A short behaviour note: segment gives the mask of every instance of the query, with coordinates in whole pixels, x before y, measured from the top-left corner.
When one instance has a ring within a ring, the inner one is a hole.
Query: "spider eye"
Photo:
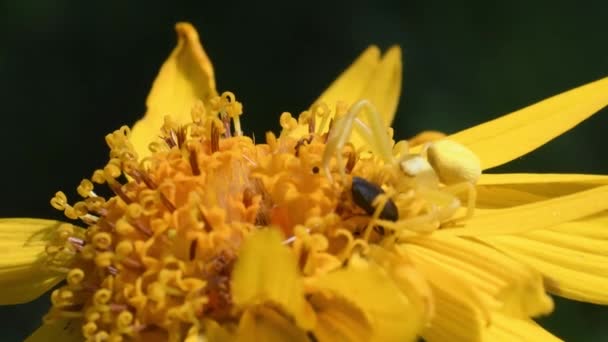
[[[366,211],[368,215],[373,215],[375,208],[372,204],[374,200],[377,196],[385,193],[381,187],[360,177],[353,177],[352,182],[352,196],[355,204]],[[379,218],[385,220],[396,221],[399,219],[398,210],[392,199],[388,199],[381,212]]]

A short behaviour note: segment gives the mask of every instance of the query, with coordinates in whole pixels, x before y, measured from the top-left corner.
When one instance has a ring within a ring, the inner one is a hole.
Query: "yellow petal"
[[[249,310],[245,312],[241,318],[237,332],[237,337],[236,341],[241,342],[261,341],[268,342],[281,342],[285,341],[304,342],[310,342],[305,332],[297,327],[283,316],[268,308],[261,307],[255,310]]]
[[[352,256],[347,267],[321,276],[310,281],[310,288],[319,291],[341,297],[354,305],[365,314],[373,329],[374,336],[369,341],[409,341],[414,339],[418,332],[416,323],[419,319],[411,319],[407,316],[414,314],[413,306],[382,268],[374,263],[369,263],[361,258]]]
[[[475,207],[475,215],[483,215],[494,211],[485,211],[485,209],[501,209],[519,206],[549,199],[548,197],[527,192],[505,186],[485,186],[477,186],[477,197]]]
[[[235,335],[229,331],[213,320],[208,320],[204,322],[205,326],[205,330],[204,334],[208,342],[230,342],[235,340]]]
[[[494,236],[482,238],[482,240],[539,270],[546,279],[545,284],[549,291],[561,296],[577,300],[601,304],[608,304],[608,229],[608,212],[596,216],[562,224],[548,229],[533,231],[517,236]]]
[[[42,325],[27,338],[24,342],[46,342],[51,341],[72,342],[82,341],[83,339],[80,329],[80,325],[77,321],[71,320],[64,320]]]
[[[384,125],[390,125],[394,118],[401,93],[402,65],[401,49],[397,46],[392,46],[380,60],[380,50],[375,46],[369,46],[348,69],[341,74],[319,98],[316,102],[324,102],[333,109],[337,102],[342,101],[350,106],[361,100],[366,99],[372,102]],[[349,140],[357,147],[363,146],[366,142],[355,131]],[[306,127],[300,126],[290,134],[295,137],[306,135]],[[365,123],[369,124],[367,117],[363,116],[359,118]],[[328,121],[322,130],[328,130]]]
[[[440,286],[432,285],[433,293],[436,305],[435,315],[429,326],[421,333],[426,341],[456,341],[469,342],[480,341],[483,328],[486,324],[486,320],[484,316],[474,304],[465,300],[457,294],[457,291],[451,291],[450,287],[454,283],[449,283],[449,287],[444,285]]]
[[[395,115],[401,92],[402,70],[402,56],[400,46],[392,46],[384,55],[359,97],[359,99],[366,99],[371,101],[374,105],[383,119],[383,121],[388,127],[392,122]]]
[[[409,318],[410,324],[415,325],[420,332],[429,322],[434,313],[435,304],[431,288],[426,277],[422,273],[417,270],[410,257],[402,253],[396,248],[387,248],[376,245],[370,245],[367,256],[382,267],[387,273],[401,292],[406,294],[412,307]]]
[[[608,184],[608,176],[602,175],[567,174],[482,174],[477,186],[477,195],[476,207],[483,209],[495,209],[520,205],[544,200],[556,197],[567,195],[586,190],[602,185]]]
[[[488,337],[502,336],[509,327],[501,318],[506,317],[522,325],[528,322],[528,315],[549,312],[552,308],[552,301],[544,292],[543,285],[535,272],[511,259],[490,248],[474,242],[462,239],[448,240],[442,239],[436,243],[425,244],[437,250],[435,254],[411,244],[407,244],[399,248],[409,254],[422,272],[426,274],[431,285],[436,303],[436,312],[429,326],[422,334],[427,341],[501,341],[501,339],[489,339]],[[536,338],[538,332],[531,333],[522,329],[522,333]],[[536,339],[523,339],[528,342]]]
[[[362,312],[354,305],[340,297],[326,298],[320,295],[310,297],[317,316],[317,323],[313,331],[314,335],[318,341],[366,342],[370,340],[372,335],[372,328],[368,320]]]
[[[8,305],[24,303],[36,299],[64,278],[62,274],[45,269],[45,246],[52,237],[54,231],[63,222],[49,220],[22,218],[0,219],[0,305]]]
[[[232,274],[231,286],[234,305],[244,308],[267,303],[277,305],[295,318],[299,326],[306,328],[312,327],[313,322],[304,299],[303,285],[298,270],[296,258],[289,248],[283,245],[280,233],[274,229],[268,228],[256,232],[245,241],[240,252]]]
[[[335,106],[338,101],[342,101],[350,105],[358,101],[363,91],[372,77],[380,61],[380,51],[377,46],[372,45],[365,50],[321,95],[315,102],[323,102],[331,107]]]
[[[535,173],[518,173],[496,174],[491,174],[483,173],[476,183],[479,185],[502,185],[525,184],[568,183],[584,183],[601,185],[604,184],[608,184],[608,175],[580,174],[557,174]]]
[[[322,102],[328,105],[333,112],[337,103],[341,101],[350,106],[361,99],[360,95],[366,87],[374,72],[380,62],[380,51],[377,46],[371,45],[359,55],[355,61],[335,79],[332,83],[320,96],[314,103]],[[290,136],[297,138],[305,136],[308,132],[308,127],[304,125],[300,125],[290,133]],[[327,121],[323,124],[322,131],[324,132],[328,130],[329,122]],[[321,120],[317,120],[316,125],[322,125]]]
[[[435,268],[437,272],[430,272],[428,278],[438,286],[448,283],[448,276],[454,277],[468,286],[476,293],[480,294],[483,301],[488,308],[495,306],[502,311],[518,317],[528,317],[550,312],[553,308],[553,303],[551,299],[545,292],[541,276],[539,272],[488,246],[471,240],[453,237],[427,237],[408,240],[408,244],[402,249],[411,256],[414,263],[420,265],[421,272],[427,272],[427,268]]]
[[[447,137],[468,147],[481,159],[483,170],[500,165],[526,154],[565,132],[592,115],[608,104],[608,78],[604,78],[545,100],[507,115],[465,130]]]
[[[606,185],[560,197],[505,209],[487,210],[476,212],[475,216],[464,223],[465,227],[439,230],[436,234],[445,235],[475,236],[518,233],[545,228],[598,213],[608,208],[608,186]]]
[[[500,341],[509,342],[514,342],[518,341],[523,342],[533,341],[538,342],[558,342],[562,340],[553,335],[531,320],[519,319],[498,313],[492,315],[492,323],[488,328],[484,330],[483,341],[492,342]]]
[[[178,123],[183,124],[189,122],[191,118],[191,109],[198,100],[206,101],[217,94],[212,64],[200,43],[198,34],[192,25],[188,23],[178,23],[175,28],[177,32],[178,40],[177,45],[169,57],[162,66],[157,77],[154,82],[146,101],[147,111],[143,118],[133,125],[130,140],[141,158],[149,154],[148,146],[155,138],[164,122],[164,117],[169,115]]]

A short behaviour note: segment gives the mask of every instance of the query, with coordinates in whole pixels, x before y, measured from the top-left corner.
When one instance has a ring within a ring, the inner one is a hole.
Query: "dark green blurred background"
[[[278,116],[283,111],[298,113],[310,104],[329,82],[366,46],[375,42],[383,48],[399,43],[404,49],[404,89],[395,126],[397,136],[403,139],[429,127],[450,133],[490,119],[568,89],[608,75],[607,2],[548,1],[490,4],[484,1],[464,2],[403,1],[326,3],[274,1],[268,2],[203,2],[160,5],[144,2],[112,1],[89,3],[74,1],[0,0],[0,100],[1,122],[0,145],[5,150],[1,171],[1,195],[0,217],[27,216],[61,218],[49,205],[49,199],[58,189],[71,190],[105,160],[107,152],[103,136],[122,125],[133,123],[144,111],[144,99],[160,65],[175,45],[174,22],[187,19],[195,24],[215,67],[219,89],[234,91],[245,106],[245,129],[261,137],[265,130],[276,129]],[[608,114],[605,110],[572,131],[530,155],[513,162],[497,171],[608,173],[605,144]],[[541,322],[557,335],[570,341],[608,341],[607,309],[558,299],[556,314]],[[2,341],[17,341],[28,335],[40,322],[40,318],[48,304],[48,296],[32,304],[0,308]]]

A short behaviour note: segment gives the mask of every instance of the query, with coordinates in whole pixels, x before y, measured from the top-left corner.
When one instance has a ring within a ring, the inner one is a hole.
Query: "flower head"
[[[395,46],[381,58],[378,48],[369,47],[311,107],[296,119],[289,112],[280,115],[281,133],[267,133],[263,144],[245,135],[241,122],[244,109],[233,93],[216,91],[212,67],[191,25],[177,24],[179,41],[151,89],[146,116],[131,129],[125,126],[105,137],[110,150],[108,162],[77,187],[81,200],[71,204],[61,191],[50,202],[76,224],[10,219],[0,222],[0,231],[7,236],[3,260],[12,253],[20,257],[0,273],[5,303],[23,302],[43,293],[65,276],[65,283],[51,293],[52,308],[31,340],[80,336],[92,340],[180,340],[351,341],[403,341],[422,336],[428,340],[556,340],[530,319],[551,312],[554,304],[547,292],[602,304],[608,303],[607,233],[600,229],[607,221],[608,177],[600,175],[535,174],[482,174],[482,170],[499,165],[535,149],[608,104],[608,79],[600,80],[487,123],[447,137],[434,131],[395,143],[389,125],[395,111],[401,83],[401,53]],[[14,289],[17,280],[26,284],[20,293]]]

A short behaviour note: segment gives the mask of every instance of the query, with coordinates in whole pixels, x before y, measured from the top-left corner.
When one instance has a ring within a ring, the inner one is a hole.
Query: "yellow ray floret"
[[[80,325],[77,321],[69,320],[61,320],[63,321],[58,321],[51,324],[44,324],[25,340],[25,342],[46,342],[50,341],[71,342],[77,342],[82,341],[82,335],[80,331]]]
[[[178,36],[178,41],[177,45],[169,57],[162,66],[152,86],[146,102],[147,111],[143,118],[134,125],[130,139],[135,147],[136,152],[143,157],[148,154],[148,146],[151,137],[155,136],[156,132],[163,124],[164,117],[170,115],[176,122],[183,124],[189,121],[191,117],[191,110],[198,101],[207,101],[212,97],[217,95],[213,67],[199,40],[198,32],[188,23],[178,23],[175,28]]]
[[[51,252],[58,257],[52,266],[46,256],[48,251],[47,244],[56,239],[63,233],[71,235],[74,229],[71,225],[52,220],[32,219],[0,219],[0,248],[2,255],[0,262],[0,303],[4,305],[24,303],[35,299],[51,288],[63,279],[64,275],[59,269],[69,264],[71,256],[63,253],[59,248],[53,247]]]
[[[519,157],[539,147],[570,129],[603,108],[608,104],[608,78],[604,78],[555,96],[515,112],[462,131],[450,136],[449,139],[459,142],[471,149],[482,161],[483,170],[500,165]]]
[[[312,313],[305,302],[302,281],[297,272],[295,256],[286,246],[282,245],[279,231],[268,229],[256,233],[246,241],[239,254],[239,258],[234,268],[231,285],[234,304],[241,308],[260,304],[269,303],[276,305],[295,318],[299,325],[304,328],[311,328],[313,323]]]
[[[471,220],[467,221],[464,227],[444,230],[437,233],[444,235],[475,236],[511,234],[522,233],[528,231],[550,227],[555,225],[589,216],[607,209],[608,205],[605,200],[608,196],[608,186],[601,186],[592,189],[568,195],[505,209],[490,209],[478,212]]]
[[[549,290],[558,295],[573,299],[605,305],[608,304],[608,229],[608,215],[604,213],[583,219],[565,223],[546,229],[532,231],[518,236],[495,236],[482,238],[484,241],[534,267],[540,271],[546,279],[546,285]]]

